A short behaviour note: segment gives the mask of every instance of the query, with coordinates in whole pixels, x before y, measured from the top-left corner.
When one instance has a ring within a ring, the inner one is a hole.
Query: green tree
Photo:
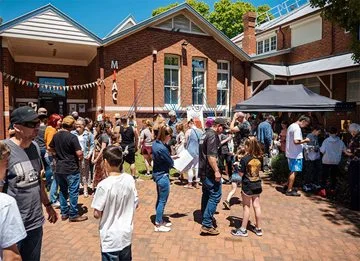
[[[359,42],[360,34],[359,30],[360,22],[360,4],[359,0],[310,0],[311,5],[314,7],[318,7],[322,8],[322,15],[327,19],[335,23],[349,31],[352,35],[351,48],[354,53],[353,58],[356,62],[360,63],[360,40]]]
[[[187,3],[191,6],[204,17],[207,18],[209,17],[210,13],[210,9],[209,5],[202,1],[194,0],[186,0]],[[152,16],[154,16],[164,12],[170,9],[179,5],[177,2],[176,2],[166,6],[157,8],[152,11]]]
[[[270,10],[270,6],[266,4],[260,6],[258,6],[256,11],[258,16],[257,19],[257,23],[259,24],[268,21],[268,19],[272,19],[275,17],[270,13],[269,12],[266,16],[266,12]]]
[[[212,24],[220,30],[226,35],[231,38],[243,31],[243,26],[242,17],[246,12],[251,11],[256,11],[255,7],[251,3],[238,1],[234,2],[230,0],[220,0],[214,4],[214,11],[210,15],[209,19]]]

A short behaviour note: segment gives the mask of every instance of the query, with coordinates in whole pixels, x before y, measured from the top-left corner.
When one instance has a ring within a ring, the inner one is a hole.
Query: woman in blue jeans
[[[164,145],[168,143],[172,136],[172,129],[167,126],[161,126],[158,130],[157,139],[152,143],[153,165],[153,179],[156,183],[157,189],[156,216],[155,221],[155,232],[167,232],[171,231],[171,223],[167,223],[163,221],[163,216],[164,210],[170,191],[170,187],[169,172],[174,163],[172,159],[168,148]]]

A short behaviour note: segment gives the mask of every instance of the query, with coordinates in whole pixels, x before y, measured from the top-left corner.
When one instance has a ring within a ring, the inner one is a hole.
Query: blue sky
[[[100,37],[104,37],[108,33],[129,14],[132,14],[135,18],[137,22],[139,22],[151,17],[152,10],[158,7],[167,5],[175,2],[182,3],[184,0],[0,0],[0,17],[2,17],[3,23],[18,17],[33,10],[50,3],[52,4],[76,21]],[[250,0],[250,2],[256,6],[266,3],[272,7],[284,1],[282,0]],[[209,4],[212,9],[215,0],[203,0]]]

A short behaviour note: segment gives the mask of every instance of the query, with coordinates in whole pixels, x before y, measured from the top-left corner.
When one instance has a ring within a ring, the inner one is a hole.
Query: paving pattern
[[[360,260],[360,213],[347,210],[318,197],[303,195],[299,198],[287,197],[278,191],[275,185],[265,180],[261,197],[263,231],[264,235],[260,238],[250,231],[248,238],[236,238],[229,233],[232,228],[240,225],[242,214],[242,207],[239,200],[240,192],[236,192],[231,210],[224,210],[221,203],[218,207],[218,212],[215,216],[220,232],[219,236],[203,236],[199,235],[200,227],[200,207],[201,189],[186,189],[174,182],[171,186],[170,196],[165,212],[173,224],[173,230],[168,233],[154,233],[152,221],[155,213],[154,207],[156,199],[155,183],[150,180],[136,182],[140,200],[140,205],[136,213],[133,241],[133,260],[215,260],[219,261],[244,260]],[[100,260],[100,246],[98,232],[98,221],[92,217],[91,198],[84,199],[81,195],[79,201],[89,217],[88,221],[77,223],[72,223],[60,220],[57,224],[45,223],[42,253],[42,260],[66,260],[83,261]],[[230,185],[223,185],[223,200],[230,190]],[[254,220],[252,212],[251,220]]]

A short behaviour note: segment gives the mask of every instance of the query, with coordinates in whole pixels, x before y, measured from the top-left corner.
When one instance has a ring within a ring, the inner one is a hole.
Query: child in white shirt
[[[122,173],[123,165],[123,159],[124,155],[121,148],[117,146],[109,146],[103,151],[104,166],[108,177],[99,183],[91,206],[94,210],[94,217],[100,220],[100,233],[102,260],[132,260],[131,246],[132,238],[134,213],[138,203],[138,198],[135,186],[135,181],[131,175],[126,173]]]

